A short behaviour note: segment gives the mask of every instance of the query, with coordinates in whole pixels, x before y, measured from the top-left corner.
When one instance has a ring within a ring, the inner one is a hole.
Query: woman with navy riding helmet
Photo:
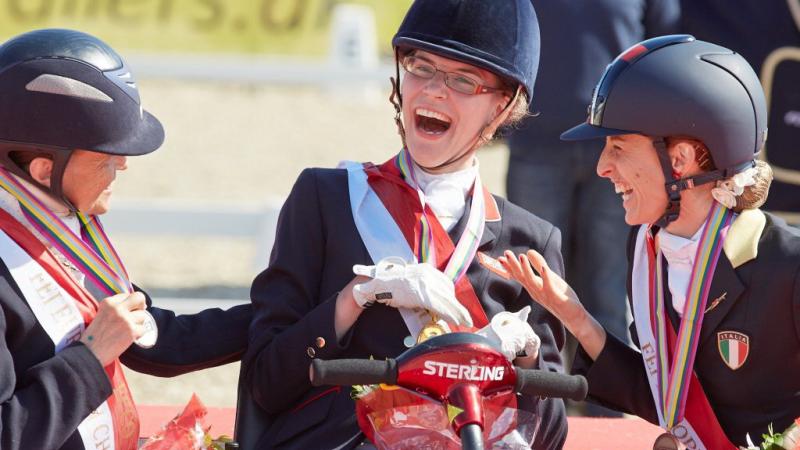
[[[539,41],[537,20],[530,0],[418,0],[413,3],[393,40],[399,77],[392,79],[392,98],[401,139],[400,151],[383,164],[344,163],[337,169],[306,169],[299,177],[282,210],[269,267],[254,280],[251,294],[256,313],[250,329],[250,347],[243,364],[243,381],[263,413],[262,431],[252,445],[257,448],[351,448],[369,444],[359,429],[356,405],[347,389],[311,386],[307,371],[312,358],[394,358],[424,337],[448,331],[485,328],[498,313],[513,311],[521,332],[505,340],[492,336],[516,364],[561,372],[559,351],[564,341],[564,329],[551,314],[533,302],[523,288],[486,268],[505,250],[538,249],[560,275],[562,268],[559,232],[552,225],[488,192],[481,184],[476,153],[501,126],[510,124],[526,111],[538,65]],[[561,448],[567,432],[562,400],[522,398],[518,405],[542,418],[534,449]]]
[[[533,297],[559,318],[582,345],[573,369],[588,376],[590,399],[659,424],[668,432],[659,438],[657,448],[731,449],[747,444],[748,437],[758,443],[769,428],[782,432],[800,413],[800,235],[781,220],[758,209],[766,199],[772,176],[770,166],[756,159],[767,137],[765,98],[756,74],[740,55],[728,49],[683,34],[649,39],[624,52],[606,69],[594,93],[587,122],[564,132],[562,139],[605,138],[606,144],[597,166],[597,174],[613,183],[623,202],[626,223],[633,226],[628,240],[628,293],[635,319],[630,331],[638,348],[632,349],[607,332],[584,310],[575,294],[535,251],[500,259]]]

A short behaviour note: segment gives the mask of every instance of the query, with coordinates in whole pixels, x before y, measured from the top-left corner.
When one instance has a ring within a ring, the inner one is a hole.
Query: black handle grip
[[[586,398],[588,391],[588,385],[586,380],[583,376],[577,375],[568,375],[547,371],[516,368],[517,379],[516,390],[523,394],[559,398],[571,399],[577,401],[581,401]]]
[[[316,386],[327,385],[343,385],[341,386],[368,384],[377,384],[382,383],[394,385],[397,381],[397,366],[395,360],[391,359],[385,361],[358,359],[350,359],[328,360],[314,359],[310,367],[310,377],[312,385]]]

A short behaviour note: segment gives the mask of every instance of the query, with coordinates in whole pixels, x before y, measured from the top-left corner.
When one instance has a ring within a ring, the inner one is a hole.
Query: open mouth
[[[451,127],[451,119],[443,114],[438,112],[422,108],[417,108],[415,111],[415,121],[416,127],[424,133],[430,135],[440,135],[446,132]]]
[[[623,202],[628,200],[633,192],[633,189],[625,185],[615,183],[614,185],[616,194],[621,194],[621,195]]]

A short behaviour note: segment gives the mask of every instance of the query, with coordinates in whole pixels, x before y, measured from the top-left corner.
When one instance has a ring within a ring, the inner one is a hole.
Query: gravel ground
[[[127,172],[120,174],[114,188],[117,200],[168,199],[209,206],[262,204],[271,198],[285,198],[300,170],[310,166],[331,167],[342,159],[384,161],[399,149],[399,140],[394,129],[392,108],[386,100],[387,89],[366,87],[360,90],[334,91],[311,87],[233,84],[146,79],[139,81],[144,107],[161,119],[167,133],[165,145],[154,154],[129,159]],[[254,264],[254,241],[245,238],[147,237],[126,234],[112,234],[113,239],[134,281],[155,295],[245,298],[251,279],[267,264]],[[238,364],[229,365],[167,380],[127,372],[130,385],[137,403],[184,405],[195,391],[208,406],[234,406]],[[485,183],[493,192],[503,195],[507,153],[505,146],[496,145],[481,151],[481,172]]]

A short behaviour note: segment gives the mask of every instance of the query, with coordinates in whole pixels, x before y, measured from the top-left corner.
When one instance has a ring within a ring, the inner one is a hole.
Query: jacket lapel
[[[723,252],[719,258],[710,289],[706,307],[707,311],[703,320],[699,345],[703,344],[707,339],[711,337],[739,299],[747,287],[736,272],[737,268],[757,257],[758,243],[766,223],[766,216],[759,210],[746,210],[739,214],[731,226],[723,244]]]
[[[715,331],[742,295],[746,287],[740,279],[727,256],[723,253],[719,258],[709,292],[700,338],[698,345],[702,345],[709,337],[713,336]]]

